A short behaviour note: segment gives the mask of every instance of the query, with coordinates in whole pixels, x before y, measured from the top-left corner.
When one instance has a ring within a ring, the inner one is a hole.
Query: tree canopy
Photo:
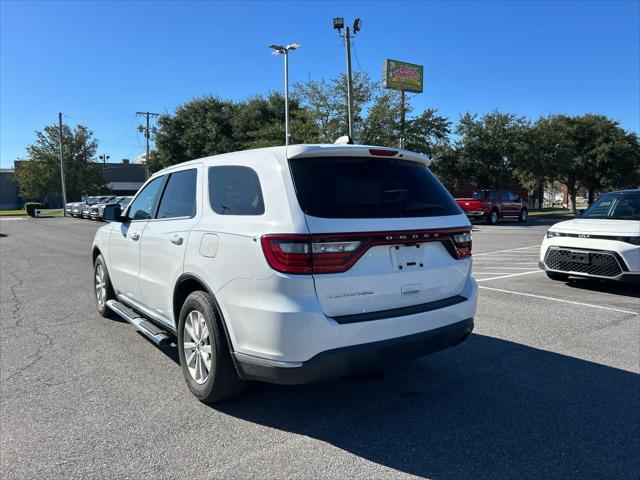
[[[26,147],[27,157],[16,162],[15,174],[21,196],[26,199],[44,198],[51,196],[60,198],[62,194],[60,172],[59,149],[59,130],[57,125],[49,125],[44,127],[43,131],[35,131],[36,141],[32,144]],[[102,172],[102,165],[94,162],[95,155],[98,143],[93,137],[92,133],[87,127],[80,125],[73,129],[63,124],[62,132],[63,154],[67,200],[80,199],[83,195],[98,193],[104,190],[105,182]]]

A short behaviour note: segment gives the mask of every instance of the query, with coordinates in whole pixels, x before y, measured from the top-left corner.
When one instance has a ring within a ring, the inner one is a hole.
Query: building
[[[146,177],[146,168],[144,164],[132,164],[127,160],[123,160],[122,163],[107,163],[103,164],[103,174],[108,188],[112,194],[122,196],[135,194],[145,181]],[[0,210],[6,210],[19,209],[23,207],[24,202],[19,195],[19,189],[14,175],[15,169],[11,168],[9,169],[0,169]],[[63,205],[61,199],[48,194],[46,197],[40,200],[46,201],[50,208],[59,208]],[[95,192],[86,192],[90,195]],[[75,200],[80,199],[68,199],[68,201]]]
[[[13,168],[2,168],[0,171],[0,210],[13,210],[22,208],[23,203],[18,194],[18,186],[14,174],[15,172]]]
[[[132,164],[126,159],[119,163],[105,163],[103,173],[108,187],[113,195],[132,195],[136,193],[138,189],[142,186],[146,178],[146,170],[144,164]]]

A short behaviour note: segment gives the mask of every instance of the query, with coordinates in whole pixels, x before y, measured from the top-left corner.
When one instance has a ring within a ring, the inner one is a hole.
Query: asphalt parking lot
[[[175,348],[158,349],[124,322],[104,319],[97,314],[92,296],[90,246],[97,223],[70,219],[0,220],[1,400],[0,459],[3,478],[389,478],[424,477],[438,479],[519,478],[587,478],[638,479],[640,472],[640,294],[633,289],[581,281],[553,282],[537,269],[537,251],[547,227],[545,223],[477,225],[474,232],[474,272],[481,288],[475,333],[461,346],[386,371],[384,375],[352,378],[299,387],[255,384],[240,398],[212,407],[200,404],[185,387]]]

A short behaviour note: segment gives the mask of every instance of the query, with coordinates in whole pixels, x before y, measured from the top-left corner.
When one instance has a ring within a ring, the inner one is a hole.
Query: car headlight
[[[547,239],[548,238],[551,238],[560,236],[560,232],[548,230],[546,234]]]

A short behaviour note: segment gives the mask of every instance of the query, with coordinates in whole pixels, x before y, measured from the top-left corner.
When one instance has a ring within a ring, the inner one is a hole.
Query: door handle
[[[131,236],[132,240],[136,241],[139,240],[140,237],[139,234],[134,232]]]
[[[174,234],[171,238],[171,242],[176,245],[181,245],[183,242],[183,237],[178,235],[179,234]]]

